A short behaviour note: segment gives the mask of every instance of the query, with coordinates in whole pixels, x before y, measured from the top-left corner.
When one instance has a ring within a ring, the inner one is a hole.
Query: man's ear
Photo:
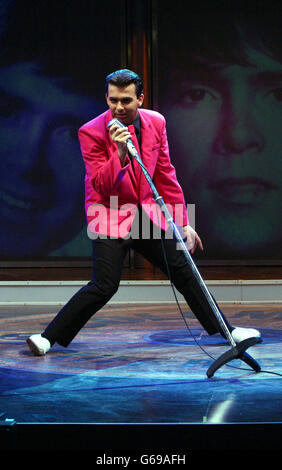
[[[144,98],[144,94],[141,94],[138,99],[139,100],[138,107],[141,107],[143,104]]]

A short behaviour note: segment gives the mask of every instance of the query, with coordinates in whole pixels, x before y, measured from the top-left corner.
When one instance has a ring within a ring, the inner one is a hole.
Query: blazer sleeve
[[[183,191],[177,179],[175,167],[172,164],[170,158],[165,119],[163,118],[160,134],[160,145],[158,157],[154,174],[154,183],[158,192],[168,207],[177,225],[181,225],[184,226],[189,224],[188,215]]]
[[[118,187],[129,167],[130,163],[129,157],[127,156],[123,167],[122,167],[116,148],[110,155],[107,148],[105,136],[94,132],[86,127],[81,127],[78,132],[78,136],[86,171],[86,177],[95,190],[103,196],[107,196],[118,188]]]

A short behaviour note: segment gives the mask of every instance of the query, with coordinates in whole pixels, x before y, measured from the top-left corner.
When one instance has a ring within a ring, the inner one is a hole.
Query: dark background
[[[267,203],[268,191],[260,204],[250,204],[240,209],[240,204],[217,205],[207,197],[204,201],[200,196],[197,175],[190,172],[192,161],[188,151],[183,153],[184,138],[191,124],[176,113],[187,106],[186,102],[176,106],[184,77],[191,75],[195,64],[191,55],[212,56],[214,61],[242,65],[236,33],[230,35],[232,19],[244,19],[244,39],[267,57],[271,54],[281,65],[279,4],[275,2],[197,2],[197,9],[192,1],[169,2],[154,0],[149,1],[121,0],[102,2],[93,0],[3,1],[0,5],[1,68],[0,73],[1,98],[0,199],[1,232],[0,239],[0,261],[2,266],[47,264],[62,266],[75,261],[78,266],[89,260],[91,247],[87,237],[84,210],[84,172],[76,133],[79,126],[107,109],[104,97],[104,79],[107,74],[119,68],[131,68],[141,75],[144,81],[145,100],[144,107],[160,110],[167,118],[167,127],[172,160],[184,190],[187,203],[195,205],[195,226],[205,245],[204,253],[195,255],[199,262],[210,264],[247,263],[265,265],[281,264],[281,237],[279,204]],[[271,180],[275,166],[275,179],[281,168],[281,141],[277,143],[277,125],[281,126],[281,84],[275,88],[275,121],[269,116],[267,128],[273,143],[271,158],[254,151],[249,160],[255,168],[259,164],[259,172]],[[215,160],[210,157],[201,172],[213,176]],[[240,177],[253,176],[247,164],[242,160]],[[198,128],[199,139],[203,139],[208,122]],[[257,31],[262,31],[261,38],[265,38],[259,46],[255,39]],[[202,103],[203,95],[192,96],[189,89],[190,98]],[[173,127],[178,118],[180,133],[176,135]],[[209,218],[211,202],[217,217]],[[225,56],[216,57],[226,42]],[[281,201],[281,185],[277,192],[277,200]],[[280,108],[280,122],[276,120]],[[266,18],[265,10],[272,13]],[[228,49],[234,52],[228,57]],[[183,149],[177,149],[180,141]],[[229,177],[233,167],[230,163]]]

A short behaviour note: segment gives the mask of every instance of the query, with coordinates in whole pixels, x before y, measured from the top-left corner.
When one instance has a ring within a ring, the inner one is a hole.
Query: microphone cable
[[[173,284],[170,271],[165,249],[163,237],[161,235],[161,243],[163,254],[164,259],[167,271],[168,277],[174,296],[178,309],[189,333],[197,345],[202,351],[205,354],[214,361],[216,360],[211,354],[206,351],[204,347],[200,344],[196,338],[187,322],[187,321],[179,303],[176,292],[175,291],[175,287]],[[225,365],[228,367],[233,368],[238,370],[247,371],[249,372],[253,370],[252,369],[233,366],[227,363],[223,365]],[[260,373],[264,373],[276,375],[282,377],[282,374],[277,373],[272,371],[260,370]],[[158,222],[160,226],[160,224],[158,210],[157,212]]]

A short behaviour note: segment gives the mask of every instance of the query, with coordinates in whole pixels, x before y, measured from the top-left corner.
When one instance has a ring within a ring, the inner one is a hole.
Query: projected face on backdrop
[[[255,257],[265,259],[278,257],[281,240],[281,224],[280,220],[282,193],[281,188],[281,159],[282,137],[281,129],[282,107],[282,63],[265,49],[257,49],[245,42],[244,47],[244,63],[232,61],[231,57],[228,63],[205,60],[190,62],[190,67],[182,71],[177,87],[170,95],[165,107],[171,152],[175,163],[178,175],[188,201],[196,204],[196,227],[204,242],[208,257],[229,258]]]
[[[76,233],[78,227],[82,227],[84,223],[83,202],[83,183],[84,169],[77,137],[77,129],[92,112],[94,107],[90,99],[70,92],[64,89],[64,79],[45,77],[38,66],[32,63],[17,63],[0,69],[0,124],[1,155],[0,164],[0,209],[1,225],[0,246],[5,248],[5,256],[23,256],[43,252],[47,253],[61,243],[72,238]],[[77,214],[81,217],[78,221]]]
[[[282,101],[281,75],[282,71],[281,64],[258,53],[250,53],[253,65],[249,67],[232,66],[211,68],[209,72],[182,83],[177,101],[167,112],[167,120],[170,131],[172,145],[176,153],[177,165],[180,174],[185,174],[182,183],[186,194],[197,197],[197,210],[201,215],[200,226],[211,227],[212,242],[242,253],[252,252],[259,244],[267,245],[279,240],[281,227],[278,215],[280,213],[282,196],[281,187],[281,156],[282,140],[281,127]]]
[[[96,100],[96,83],[103,84],[105,69],[103,58],[99,56],[94,46],[99,49],[99,33],[95,36],[96,24],[105,13],[105,8],[95,4],[90,0],[79,6],[79,15],[76,1],[59,2],[52,0],[45,2],[2,0],[0,12],[0,145],[0,258],[32,257],[59,256],[89,256],[90,247],[85,228],[86,222],[84,207],[84,178],[85,170],[77,135],[78,128],[105,109],[103,94]],[[108,31],[103,25],[103,33]]]

